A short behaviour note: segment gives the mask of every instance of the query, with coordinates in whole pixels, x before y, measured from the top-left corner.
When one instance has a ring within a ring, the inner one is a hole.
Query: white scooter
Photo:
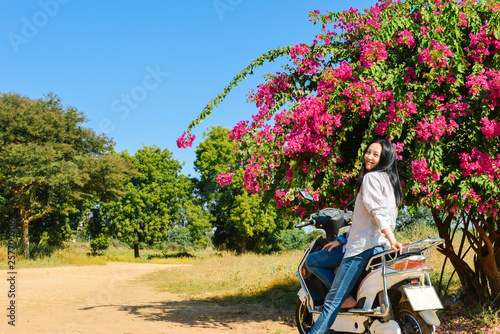
[[[386,251],[371,258],[353,291],[357,304],[355,308],[340,311],[331,329],[335,333],[341,332],[348,333],[364,333],[381,334],[407,333],[426,334],[435,333],[435,327],[441,325],[435,311],[443,307],[439,298],[431,283],[429,272],[433,270],[427,266],[428,259],[430,255],[430,249],[444,243],[444,239],[427,239],[411,243],[404,246],[403,254],[399,254],[392,250]],[[317,238],[306,249],[298,267],[298,275],[301,287],[298,293],[299,298],[296,305],[295,316],[298,329],[301,334],[307,334],[321,313],[322,306],[328,290],[321,281],[310,272],[305,264],[306,257],[311,253],[321,250],[325,244],[335,239],[347,229],[352,218],[352,212],[344,210],[326,208],[313,215],[309,221],[296,225],[297,228],[311,226],[325,230],[326,234]]]

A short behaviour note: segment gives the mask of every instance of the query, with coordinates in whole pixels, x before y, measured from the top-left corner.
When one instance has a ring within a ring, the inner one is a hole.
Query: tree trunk
[[[476,216],[470,213],[464,213],[456,224],[462,224],[461,227],[464,234],[475,253],[474,270],[471,267],[462,257],[460,249],[457,253],[453,246],[453,236],[451,232],[451,223],[454,217],[451,214],[443,218],[439,215],[437,211],[433,210],[432,213],[441,238],[445,239],[445,246],[439,249],[440,252],[449,258],[458,275],[465,293],[466,298],[472,302],[477,301],[484,303],[491,301],[495,307],[500,307],[500,272],[498,258],[498,245],[500,242],[500,234],[496,227],[496,222],[495,218],[491,218],[487,219],[481,216]]]
[[[480,219],[473,219],[472,221],[478,232],[478,236],[474,239],[470,232],[466,235],[474,242],[473,248],[477,255],[480,265],[482,273],[486,276],[487,283],[490,289],[490,296],[491,300],[496,307],[500,307],[500,275],[499,264],[497,263],[495,251],[495,246],[500,239],[500,235],[499,231],[496,231],[495,220],[494,218],[486,219]]]
[[[443,218],[439,216],[439,211],[432,210],[432,214],[440,236],[445,242],[444,247],[439,247],[438,251],[450,259],[450,261],[456,271],[462,285],[466,298],[471,301],[484,301],[485,299],[484,288],[476,278],[476,276],[473,270],[456,252],[453,246],[453,241],[451,231],[451,224],[453,217],[451,214]]]
[[[500,307],[500,273],[493,260],[491,265],[485,264],[482,265],[485,274],[487,278],[490,289],[491,295],[491,299],[495,307]],[[487,263],[490,263],[490,261],[483,261]]]
[[[22,244],[23,252],[25,259],[29,259],[30,258],[29,239],[29,220],[23,217],[22,222]]]
[[[139,252],[139,248],[138,243],[134,243],[134,254],[135,258],[139,258],[140,257]]]
[[[30,215],[31,211],[24,206],[19,206],[19,213],[20,219],[22,226],[22,244],[23,252],[25,259],[30,259],[29,238],[29,226],[30,222],[42,217],[51,211],[50,207],[34,215]]]

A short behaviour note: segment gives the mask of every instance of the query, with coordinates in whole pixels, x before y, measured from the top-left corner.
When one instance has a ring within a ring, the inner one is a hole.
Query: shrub
[[[91,254],[94,255],[102,255],[104,250],[108,249],[110,245],[110,237],[106,235],[101,233],[96,237],[98,238],[93,239],[90,244],[91,248]]]

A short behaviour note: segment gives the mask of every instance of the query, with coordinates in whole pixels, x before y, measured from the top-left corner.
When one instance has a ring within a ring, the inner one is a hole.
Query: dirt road
[[[10,290],[9,274],[4,270],[0,279],[1,310],[0,333],[48,333],[55,334],[96,333],[117,334],[132,333],[204,333],[208,334],[223,333],[297,333],[296,328],[280,320],[268,310],[259,310],[243,305],[237,307],[217,304],[201,300],[190,300],[178,295],[156,291],[137,278],[157,270],[175,270],[175,265],[128,263],[110,263],[103,266],[66,267],[18,269],[15,279],[15,298],[7,298]],[[15,327],[9,324],[9,308],[11,300],[15,300]]]

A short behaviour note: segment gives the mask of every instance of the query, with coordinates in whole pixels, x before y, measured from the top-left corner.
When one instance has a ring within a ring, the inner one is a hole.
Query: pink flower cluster
[[[425,184],[428,182],[426,177],[432,173],[428,170],[428,164],[427,160],[423,159],[418,159],[420,160],[415,160],[411,162],[412,174],[413,178],[419,182]]]
[[[274,135],[271,131],[271,126],[268,124],[263,124],[263,129],[258,131],[257,135],[255,135],[252,137],[256,143],[260,143],[264,142],[271,143],[274,141]]]
[[[303,153],[314,154],[319,153],[323,156],[328,156],[330,153],[330,149],[326,139],[326,135],[331,134],[333,130],[332,125],[336,127],[340,127],[341,123],[338,115],[333,115],[327,112],[326,108],[327,104],[314,97],[302,98],[293,113],[289,113],[285,111],[278,113],[275,117],[276,124],[275,128],[276,134],[286,128],[286,138],[287,142],[283,150],[285,154],[292,156],[298,153]]]
[[[446,44],[442,44],[434,40],[431,43],[430,49],[422,49],[421,53],[417,57],[419,62],[427,65],[432,68],[447,67],[449,58],[455,57],[454,55],[450,50]]]
[[[429,141],[431,138],[436,141],[439,141],[442,136],[446,133],[446,134],[450,135],[455,132],[458,125],[454,120],[450,120],[447,124],[445,117],[441,115],[430,121],[426,116],[423,122],[419,122],[415,128],[417,135],[417,137],[422,139],[425,141]]]
[[[396,151],[396,158],[397,160],[401,160],[404,158],[398,153],[402,153],[404,151],[403,146],[404,148],[404,143],[400,142],[401,143],[393,143],[393,145]]]
[[[486,118],[482,118],[480,122],[484,125],[481,129],[486,138],[489,139],[499,136],[500,136],[500,123],[493,119],[491,121]]]
[[[268,75],[269,80],[264,84],[258,85],[258,89],[257,93],[252,93],[249,97],[249,102],[254,102],[259,109],[259,114],[252,116],[253,120],[252,127],[254,128],[258,127],[262,125],[264,120],[270,120],[272,116],[272,110],[275,106],[275,102],[274,98],[276,94],[286,91],[289,85],[289,79],[287,75],[283,73],[276,73],[276,75]]]
[[[274,198],[277,208],[280,209],[280,208],[289,206],[293,198],[290,199],[287,192],[284,192],[278,189],[275,193]]]
[[[467,22],[467,18],[465,14],[464,13],[460,13],[459,16],[460,23],[459,21],[458,26],[468,27],[466,26],[468,26]]]
[[[233,178],[235,175],[235,173],[228,173],[222,172],[221,174],[217,176],[216,181],[221,185],[219,186],[223,186],[227,185],[231,183]]]
[[[375,85],[373,80],[371,79],[366,81],[357,81],[350,83],[346,89],[341,94],[342,97],[348,98],[345,102],[351,112],[359,110],[360,117],[365,117],[364,112],[370,111],[372,107],[377,105],[392,98],[392,91],[381,91],[378,86]]]
[[[398,38],[396,38],[396,45],[400,45],[402,44],[406,45],[410,48],[412,48],[416,46],[416,42],[411,31],[407,30],[403,30],[397,34]]]
[[[482,69],[479,75],[470,74],[470,75],[466,77],[466,87],[469,88],[469,93],[472,94],[477,94],[483,89],[488,86],[487,85],[487,77],[484,73],[485,71],[486,70]]]
[[[467,111],[470,107],[468,103],[462,102],[448,102],[444,105],[438,106],[436,109],[440,111],[447,111],[452,118],[461,117],[463,117],[467,115]],[[473,114],[471,110],[470,112],[472,114]],[[458,98],[461,100],[461,97]]]
[[[319,83],[317,89],[317,94],[318,98],[323,99],[329,99],[329,93],[333,92],[339,83],[345,82],[351,80],[353,75],[353,70],[351,65],[345,62],[341,62],[337,68],[329,68],[324,70],[322,78]]]
[[[412,171],[412,175],[415,180],[423,184],[428,184],[428,176],[431,176],[431,181],[436,182],[441,179],[441,174],[436,171],[431,171],[428,167],[428,161],[425,159],[419,159],[412,161],[411,165]],[[426,192],[428,188],[424,188],[424,192]]]
[[[371,67],[378,61],[387,59],[387,52],[384,44],[380,41],[372,41],[368,40],[363,44],[361,54],[361,58],[362,66],[367,68]]]
[[[483,68],[479,74],[480,75],[476,75],[472,74],[466,77],[466,87],[469,88],[469,93],[473,94],[477,94],[483,91],[490,92],[486,99],[482,99],[484,103],[489,102],[491,110],[492,110],[496,107],[500,106],[500,71],[496,72],[492,69]]]
[[[292,59],[296,59],[298,56],[307,54],[309,52],[309,48],[308,45],[304,44],[297,44],[299,45],[295,45],[290,51],[290,55]]]
[[[237,141],[241,142],[242,137],[250,131],[248,127],[249,121],[239,121],[235,127],[231,130],[228,133],[229,138],[234,141]]]
[[[406,70],[404,71],[408,72],[408,75],[405,75],[404,78],[403,77],[405,83],[408,83],[417,78],[416,76],[414,67],[408,67],[404,69]]]
[[[472,153],[463,153],[459,155],[460,161],[460,166],[464,171],[462,174],[462,176],[466,177],[472,174],[477,176],[481,175],[485,175],[489,178],[492,183],[496,179],[500,179],[500,154],[497,154],[496,161],[487,153],[482,153],[475,147],[472,151]]]
[[[318,52],[310,52],[309,47],[304,44],[298,44],[293,47],[290,52],[290,56],[293,62],[297,67],[297,72],[299,73],[312,74],[317,73],[319,68],[322,64],[321,60],[324,56]]]
[[[390,113],[387,116],[387,121],[378,121],[375,131],[378,135],[386,135],[391,137],[390,130],[397,133],[401,126],[404,121],[402,117],[408,117],[412,114],[417,114],[416,104],[412,102],[413,94],[408,93],[406,98],[402,101],[395,101],[393,95],[392,97],[392,92],[387,92],[386,98],[390,101],[389,105],[386,110]]]
[[[480,27],[480,32],[476,34],[470,33],[470,43],[469,48],[466,48],[466,51],[469,51],[469,55],[472,61],[476,61],[482,63],[485,57],[491,54],[500,52],[500,41],[496,39],[493,33],[488,33],[488,23]]]
[[[176,141],[178,148],[183,148],[192,147],[193,142],[196,136],[190,133],[189,133],[186,138],[186,132],[184,131],[183,133]]]

